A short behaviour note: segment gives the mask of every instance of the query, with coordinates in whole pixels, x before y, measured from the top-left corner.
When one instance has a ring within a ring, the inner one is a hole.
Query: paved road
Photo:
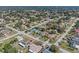
[[[60,48],[58,49],[63,53],[70,53],[70,52],[64,49]]]
[[[16,32],[20,32],[19,31],[7,25],[6,26],[6,27]]]
[[[7,25],[6,26],[6,27],[12,29],[12,30],[17,32],[17,34],[15,34],[2,40],[1,42],[5,40],[15,36],[19,34],[23,34],[28,36],[29,37],[39,41],[43,42],[43,45],[49,44],[50,45],[48,41],[44,42],[39,39],[34,37],[30,35],[25,33],[26,32],[19,31]],[[57,46],[58,42],[60,42],[68,33],[73,27],[75,24],[75,22],[79,19],[75,20],[71,27],[66,31],[67,32],[63,34],[62,37],[58,38],[60,39],[56,41],[55,45]],[[31,30],[32,28],[40,26],[49,22],[53,20],[54,19],[49,19],[51,20],[45,21],[39,24],[34,26],[27,30]],[[60,48],[60,51],[68,53],[67,52],[69,51],[63,50],[65,49]]]
[[[49,44],[50,45],[48,41],[44,42],[42,41],[38,38],[36,38],[30,35],[25,33],[26,32],[20,31],[19,31],[11,27],[7,26],[5,26],[17,32],[18,33],[14,35],[7,38],[5,38],[8,39],[18,34],[23,34],[28,36],[29,37],[39,41],[43,42],[44,45]],[[58,43],[61,42],[61,41],[68,33],[73,27],[74,26],[76,21],[79,20],[79,19],[76,19],[74,22],[66,32],[56,41],[55,45],[58,46]],[[54,19],[47,21],[46,21],[35,26],[33,26],[32,28],[28,29],[29,30],[33,28],[36,27],[40,26],[41,25],[45,24],[53,20]],[[60,47],[60,51],[64,52],[69,53],[69,52],[61,48]],[[4,40],[5,40],[5,39],[4,39]]]
[[[48,20],[43,22],[38,24],[38,25],[33,26],[29,29],[27,30],[30,30],[36,27],[46,24],[49,22],[53,21],[55,19],[50,19]],[[26,30],[25,29],[25,31],[26,31]],[[29,32],[28,31],[28,33],[29,33]]]
[[[3,41],[15,36],[19,34],[18,31],[19,33],[19,31],[13,28],[6,25],[6,27],[18,33],[15,34],[10,36],[9,36],[6,38],[0,40],[0,43],[4,42]]]
[[[0,40],[0,44],[1,43],[5,40],[9,39],[19,34],[17,33],[15,34],[10,36],[6,38]]]
[[[78,20],[79,20],[79,19],[77,19],[76,19],[73,24],[69,27],[67,31],[63,34],[62,35],[56,42],[55,45],[58,46],[58,43],[62,41],[61,40],[69,33],[67,32],[71,32],[70,31],[73,27],[77,21]]]

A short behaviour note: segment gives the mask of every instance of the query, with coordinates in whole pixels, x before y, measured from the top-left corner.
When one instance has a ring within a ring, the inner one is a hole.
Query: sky
[[[79,0],[0,0],[0,6],[79,6]],[[79,59],[79,54],[74,53],[76,54],[69,54],[71,53],[67,54],[69,53],[65,54],[67,53],[61,54],[51,54],[53,53],[49,54],[41,54],[43,55],[39,54],[39,55],[34,53],[34,54],[29,55],[31,54],[26,55],[28,54],[24,54],[20,53],[22,54],[18,54],[14,53],[16,54],[12,53],[14,54],[8,54],[10,53],[6,54],[8,53],[2,54],[1,52],[0,57],[0,59],[50,59],[48,58],[53,59],[69,59],[67,58],[74,59]]]

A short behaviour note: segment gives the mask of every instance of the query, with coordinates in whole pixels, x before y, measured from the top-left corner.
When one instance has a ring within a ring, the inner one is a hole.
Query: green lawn
[[[19,52],[15,49],[17,48],[12,47],[10,43],[6,44],[5,44],[3,48],[2,48],[4,53],[14,53]]]
[[[63,49],[67,50],[68,51],[73,52],[77,49],[69,47],[68,43],[63,41],[62,41],[60,45]]]
[[[6,40],[5,39],[4,43],[0,43],[0,52],[9,53],[7,52],[11,53],[9,52],[13,53],[14,51],[14,53],[18,51],[13,47],[10,45],[17,41],[18,40],[14,37],[11,38]]]
[[[48,37],[46,36],[41,36],[40,40],[41,39],[43,41],[47,41],[48,39]]]

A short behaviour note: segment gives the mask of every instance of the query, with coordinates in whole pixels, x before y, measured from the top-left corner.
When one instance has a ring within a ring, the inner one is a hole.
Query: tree
[[[5,44],[3,48],[4,52],[7,53],[9,52],[7,51],[11,48],[12,48],[9,44]]]
[[[50,50],[55,53],[59,51],[59,48],[57,46],[53,45],[52,44]]]
[[[16,48],[13,48],[10,44],[10,43],[6,44],[5,44],[3,48],[4,52],[7,53],[16,53],[17,52]]]
[[[79,28],[79,21],[77,21],[75,27],[78,28]]]

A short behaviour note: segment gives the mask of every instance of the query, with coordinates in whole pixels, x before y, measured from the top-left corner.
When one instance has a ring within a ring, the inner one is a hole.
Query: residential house
[[[42,48],[43,47],[39,45],[39,46],[32,43],[33,44],[29,44],[29,51],[32,53],[36,53],[41,52]]]

